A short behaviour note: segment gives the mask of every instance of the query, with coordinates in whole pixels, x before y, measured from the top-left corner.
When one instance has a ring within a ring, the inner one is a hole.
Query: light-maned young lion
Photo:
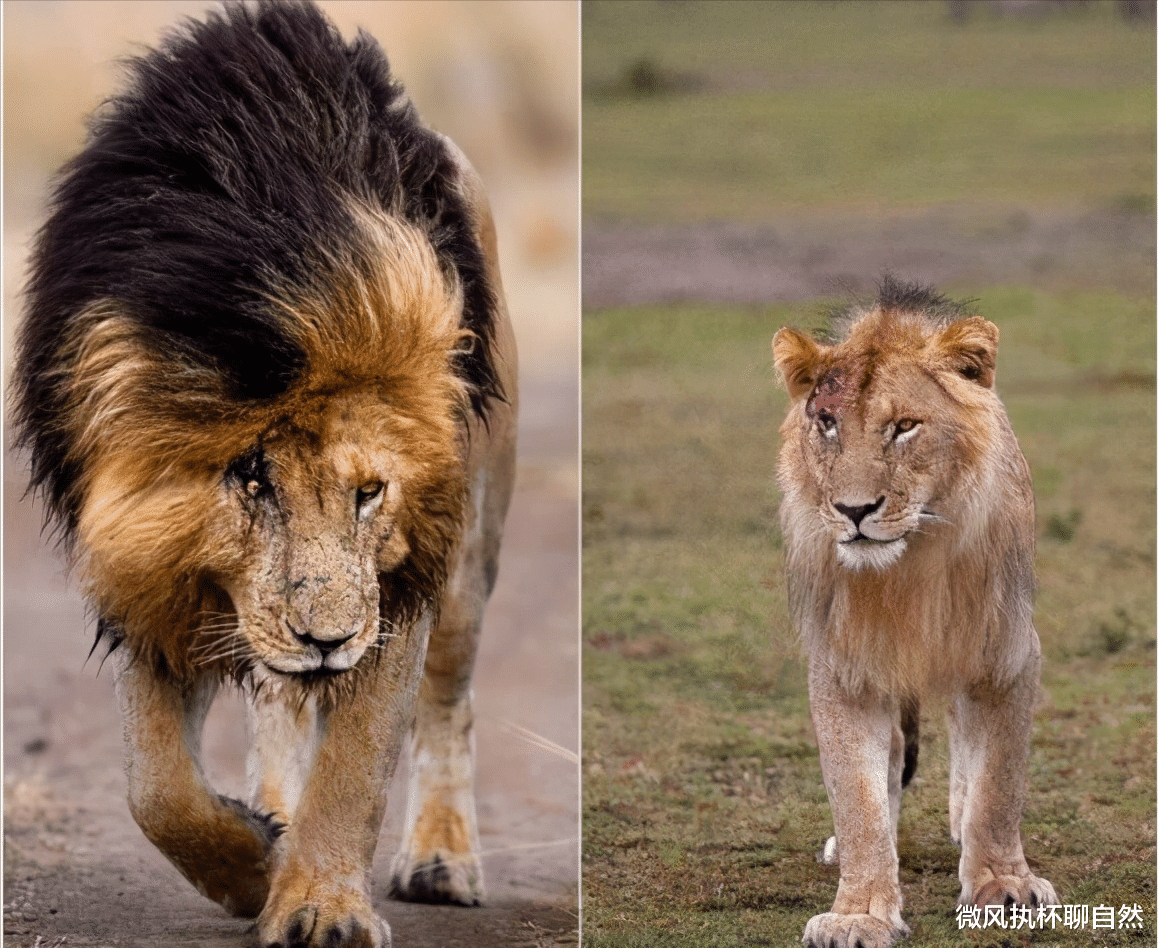
[[[477,905],[483,893],[473,789],[470,677],[483,609],[495,581],[499,544],[514,475],[516,358],[501,288],[492,219],[477,176],[455,145],[422,125],[374,40],[362,33],[349,45],[311,4],[273,2],[232,7],[172,34],[159,49],[131,62],[132,83],[94,119],[87,144],[59,178],[52,212],[35,245],[15,379],[15,418],[38,487],[78,567],[112,657],[123,715],[130,810],[147,836],[201,892],[238,916],[255,916],[261,946],[383,946],[391,934],[371,906],[368,878],[390,781],[403,742],[413,734],[409,816],[391,878],[396,897]],[[209,787],[199,761],[200,731],[216,691],[233,678],[247,695],[252,742],[247,803],[224,798]]]
[[[928,288],[885,277],[875,303],[836,314],[831,338],[822,343],[786,327],[776,334],[772,351],[792,402],[783,426],[779,476],[790,610],[808,653],[810,704],[836,833],[823,852],[827,861],[840,861],[841,878],[833,909],[809,920],[803,942],[816,948],[889,946],[909,931],[902,918],[896,840],[902,788],[915,768],[918,703],[934,695],[948,700],[951,761],[949,831],[960,847],[961,904],[1056,904],[1053,886],[1032,874],[1023,855],[1020,833],[1032,719],[1042,658],[1032,619],[1034,516],[1031,476],[994,387],[998,333],[996,326]]]

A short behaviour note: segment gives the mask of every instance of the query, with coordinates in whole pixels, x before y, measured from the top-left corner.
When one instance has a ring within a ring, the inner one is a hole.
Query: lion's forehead
[[[917,359],[875,354],[871,357],[856,356],[834,363],[822,371],[805,405],[806,418],[813,421],[822,411],[839,421],[855,418],[870,426],[874,423],[895,420],[895,416],[913,411],[922,414],[933,409],[941,400],[941,391],[933,380],[932,373]]]
[[[292,435],[263,438],[259,443],[261,455],[275,484],[287,491],[314,495],[356,488],[371,480],[397,479],[403,477],[405,465],[398,453],[380,440],[349,438],[311,438]]]

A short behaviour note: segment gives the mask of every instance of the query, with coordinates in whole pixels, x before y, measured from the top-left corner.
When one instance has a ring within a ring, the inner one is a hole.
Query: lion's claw
[[[1032,875],[1024,877],[1010,875],[993,878],[980,887],[968,901],[977,905],[1003,905],[1007,908],[1019,905],[1035,908],[1040,906],[1059,904],[1055,890],[1050,882]]]
[[[302,905],[278,921],[274,913],[263,913],[257,928],[259,948],[390,948],[392,942],[389,925],[373,911],[371,906],[360,898],[352,900],[355,904],[343,908],[340,896],[329,905]]]
[[[901,928],[870,914],[841,914],[829,912],[812,917],[806,925],[802,941],[808,948],[888,948],[910,933],[908,927],[902,923]]]

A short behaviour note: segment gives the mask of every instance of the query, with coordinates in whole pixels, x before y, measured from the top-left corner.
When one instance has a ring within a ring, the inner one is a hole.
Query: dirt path
[[[1009,282],[1049,285],[1116,287],[1133,292],[1153,292],[1155,235],[1153,212],[1124,209],[1080,212],[974,211],[931,211],[902,216],[787,222],[775,226],[720,223],[679,226],[585,223],[583,231],[583,302],[585,308],[685,300],[749,303],[789,301],[871,290],[874,278],[887,268],[906,278],[942,284],[952,281]]]

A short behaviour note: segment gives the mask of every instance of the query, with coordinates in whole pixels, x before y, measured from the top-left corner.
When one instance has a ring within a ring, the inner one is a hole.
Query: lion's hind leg
[[[469,676],[473,660],[477,623],[447,627],[445,622],[432,639],[418,701],[415,729],[411,745],[408,808],[401,849],[394,861],[391,874],[391,894],[398,899],[417,902],[479,905],[484,895],[474,790],[473,714]]]
[[[420,686],[411,748],[407,814],[400,850],[391,867],[391,895],[399,900],[480,906],[484,896],[482,864],[475,802],[473,712],[471,681],[484,612],[497,578],[499,548],[513,480],[514,450],[513,427],[504,434],[497,418],[492,420],[491,436],[495,439],[493,454],[473,478],[471,511],[460,551],[443,599],[438,626],[431,635]]]
[[[291,823],[315,760],[318,738],[316,699],[312,695],[290,696],[274,677],[257,669],[246,694],[246,720],[249,739],[249,751],[246,765],[248,796],[252,807],[283,826]]]

